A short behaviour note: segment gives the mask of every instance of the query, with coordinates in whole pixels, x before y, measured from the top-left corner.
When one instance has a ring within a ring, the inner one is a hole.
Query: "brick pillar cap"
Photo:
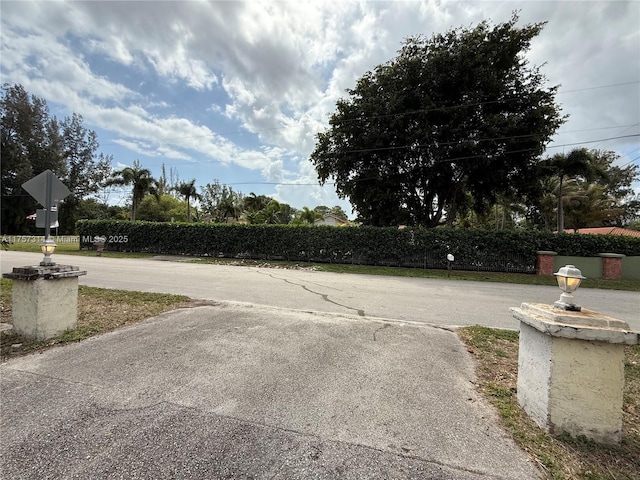
[[[542,250],[535,253],[538,255],[547,255],[554,256],[558,255],[558,253],[553,251],[546,251]]]
[[[601,257],[608,258],[622,258],[626,256],[624,254],[608,253],[601,253],[597,254]]]

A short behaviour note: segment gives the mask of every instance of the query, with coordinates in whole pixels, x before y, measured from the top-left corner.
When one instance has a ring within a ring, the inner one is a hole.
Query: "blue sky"
[[[420,34],[430,36],[456,27],[473,25],[487,18],[499,23],[509,19],[513,10],[520,10],[520,23],[549,22],[533,43],[527,59],[533,64],[541,66],[551,85],[561,85],[557,99],[570,118],[556,136],[548,154],[580,146],[613,150],[621,156],[620,165],[640,161],[640,1],[426,1],[246,2],[165,1],[17,2],[3,0],[0,4],[1,30],[0,74],[2,83],[20,83],[31,93],[45,99],[56,117],[81,114],[87,127],[97,131],[101,153],[113,155],[115,168],[130,165],[137,159],[159,177],[163,163],[184,181],[194,178],[199,187],[216,179],[244,193],[266,194],[297,208],[339,205],[351,212],[348,202],[337,198],[332,185],[320,186],[309,159],[317,132],[323,131],[338,99],[366,72],[394,56],[405,37]],[[110,203],[125,203],[127,192],[115,189],[107,196]]]

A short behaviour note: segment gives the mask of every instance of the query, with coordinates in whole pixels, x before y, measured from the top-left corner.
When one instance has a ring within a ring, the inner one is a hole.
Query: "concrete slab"
[[[314,314],[263,307],[223,304],[170,312],[131,327],[46,352],[10,360],[0,366],[2,393],[1,478],[338,478],[530,479],[539,476],[534,466],[498,426],[495,413],[475,391],[472,359],[451,331],[399,322],[382,322],[356,316]]]

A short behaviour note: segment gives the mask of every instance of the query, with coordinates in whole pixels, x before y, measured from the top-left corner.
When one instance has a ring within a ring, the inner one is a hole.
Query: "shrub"
[[[281,260],[406,266],[428,268],[447,268],[446,254],[454,254],[456,269],[534,272],[537,250],[555,250],[559,255],[594,256],[604,252],[619,253],[629,256],[640,256],[640,238],[604,235],[557,234],[526,231],[495,231],[450,229],[442,227],[433,229],[415,228],[398,229],[394,228],[310,226],[300,225],[252,225],[232,224],[135,222],[107,220],[84,220],[77,223],[81,248],[93,247],[92,240],[96,235],[107,236],[107,250],[167,254]]]

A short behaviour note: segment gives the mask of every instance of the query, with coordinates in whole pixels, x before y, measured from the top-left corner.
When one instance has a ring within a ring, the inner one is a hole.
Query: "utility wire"
[[[562,94],[579,92],[592,90],[606,88],[622,86],[631,85],[640,83],[640,79],[635,81],[626,82],[597,86],[584,88],[571,90],[564,90],[566,91],[559,90],[557,94]]]
[[[423,148],[431,146],[430,144],[414,144],[412,145],[407,145],[350,150],[339,152],[340,154],[355,153],[362,153],[382,151],[389,151],[414,148]],[[506,140],[535,137],[540,136],[536,134],[524,135],[501,137],[486,138],[480,139],[467,139],[449,142],[441,142],[437,145],[442,146],[458,145],[468,141],[478,142]],[[606,141],[628,138],[636,137],[640,136],[640,134],[630,134],[594,140],[547,146],[545,149],[560,148],[585,144],[598,143]],[[201,164],[214,162],[212,160],[205,160],[197,161],[193,160],[191,164]],[[185,165],[182,163],[169,164],[162,162],[166,166],[172,166]],[[245,158],[245,160],[260,160],[264,157],[256,157],[254,158]],[[281,155],[279,157],[292,157],[300,155]],[[535,149],[530,149],[526,151],[532,151]],[[638,125],[636,124],[630,127]]]
[[[474,106],[478,106],[515,101],[521,99],[518,97],[513,98],[496,100],[464,104],[456,104],[447,106],[403,112],[398,112],[375,116],[341,120],[340,123],[344,122],[368,120],[397,116],[401,116],[420,113],[426,113],[434,111],[449,110],[457,108],[462,108]],[[157,140],[158,143],[173,140],[204,138],[218,136],[226,136],[240,134],[251,134],[255,135],[266,132],[300,127],[300,121],[295,125],[267,128],[252,132],[245,130],[216,133],[212,132],[209,134],[189,136],[173,137],[167,137]],[[564,91],[558,90],[557,94],[572,93],[606,88],[617,87],[635,84],[639,84],[640,80],[627,82],[604,85]],[[104,143],[105,145],[114,144],[121,145],[117,142],[113,141]],[[606,128],[615,128],[613,127],[603,127]]]
[[[416,144],[412,145],[408,145],[359,149],[336,152],[338,154],[361,153],[407,149],[423,148],[430,147],[430,144]],[[637,137],[640,136],[640,134],[632,134],[627,135],[594,140],[571,143],[548,146],[547,149],[555,148],[559,148],[600,142],[618,139]],[[488,139],[479,139],[475,141],[486,141],[511,139],[534,136],[536,135],[522,135],[524,136],[503,137],[499,137]],[[481,157],[485,155],[472,155],[474,156],[456,157],[447,160],[450,161]],[[466,142],[464,141],[446,142],[439,143],[439,146],[457,145]],[[510,152],[513,153],[518,153],[537,150],[532,148]]]

